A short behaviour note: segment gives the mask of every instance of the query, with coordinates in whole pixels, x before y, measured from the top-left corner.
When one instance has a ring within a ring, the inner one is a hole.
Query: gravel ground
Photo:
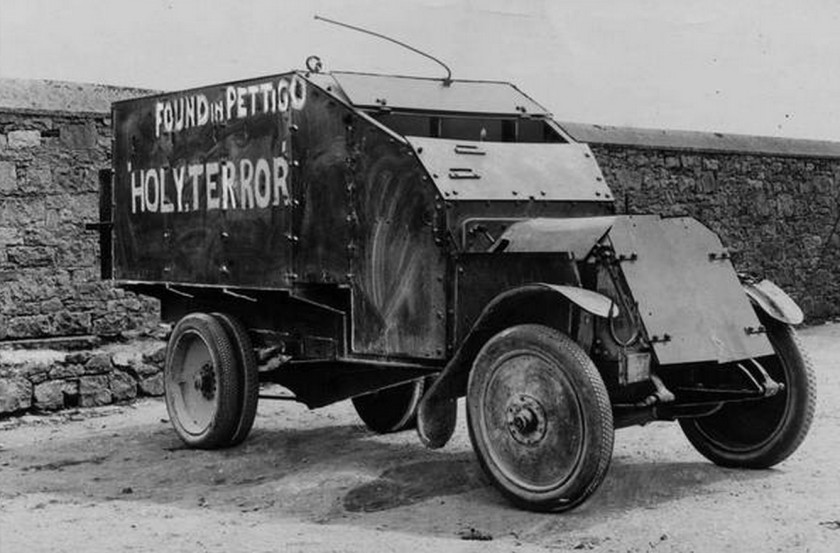
[[[618,431],[611,470],[602,488],[584,506],[567,514],[539,515],[513,509],[484,479],[471,450],[462,418],[454,439],[444,450],[426,451],[412,432],[386,436],[374,436],[362,427],[348,401],[315,412],[293,403],[263,401],[250,439],[235,449],[212,452],[186,450],[170,428],[163,401],[147,400],[127,405],[0,421],[0,553],[132,551],[178,552],[205,551],[291,551],[314,552],[449,551],[514,552],[579,550],[613,552],[668,551],[840,551],[840,417],[834,409],[840,404],[840,324],[808,328],[800,333],[817,366],[819,390],[817,415],[809,437],[793,457],[770,471],[743,471],[718,468],[692,450],[675,423],[660,423]]]

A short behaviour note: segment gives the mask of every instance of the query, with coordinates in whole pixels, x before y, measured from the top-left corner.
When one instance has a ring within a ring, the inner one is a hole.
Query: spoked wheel
[[[380,391],[355,397],[351,400],[358,415],[369,429],[380,434],[391,433],[413,428],[416,422],[416,410],[425,389],[424,379],[415,381],[384,389]]]
[[[225,330],[232,344],[236,358],[242,396],[239,412],[239,418],[236,430],[227,445],[234,446],[245,440],[253,425],[257,408],[259,392],[259,379],[257,362],[252,343],[246,328],[239,320],[232,316],[221,313],[212,313]]]
[[[596,490],[605,477],[612,454],[614,432],[611,407],[604,384],[594,364],[577,344],[564,334],[542,325],[520,325],[502,331],[486,343],[475,360],[468,382],[467,409],[469,434],[480,464],[496,486],[513,502],[525,508],[538,511],[563,511],[579,505]]]
[[[680,424],[690,443],[705,457],[721,466],[761,469],[770,467],[784,460],[796,450],[805,438],[813,418],[816,400],[816,381],[811,361],[801,348],[795,331],[788,325],[773,320],[762,320],[776,355],[761,363],[773,380],[784,385],[784,389],[770,397],[755,401],[726,404],[712,414],[701,418],[681,419]]]
[[[207,449],[228,446],[238,427],[242,394],[235,353],[228,335],[217,319],[207,314],[195,313],[182,318],[172,332],[167,349],[164,384],[167,409],[172,423],[180,438],[189,446]]]

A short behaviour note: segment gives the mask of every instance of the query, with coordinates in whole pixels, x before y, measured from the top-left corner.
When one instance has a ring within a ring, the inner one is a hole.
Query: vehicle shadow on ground
[[[493,488],[483,474],[472,452],[462,447],[428,451],[411,436],[377,437],[358,425],[329,425],[306,429],[257,429],[244,444],[227,450],[207,451],[186,449],[166,423],[155,426],[134,427],[131,431],[89,436],[82,439],[62,439],[8,452],[3,485],[5,493],[49,492],[68,495],[78,502],[141,501],[187,508],[287,516],[310,521],[372,527],[386,525],[390,529],[426,535],[451,535],[464,527],[475,527],[494,535],[516,534],[518,539],[540,542],[554,531],[582,530],[614,514],[637,509],[653,509],[688,495],[705,494],[716,482],[766,478],[775,471],[732,471],[704,462],[648,462],[627,454],[614,459],[606,481],[591,500],[578,509],[562,515],[538,515],[515,509]]]
[[[408,463],[386,470],[376,479],[349,490],[343,499],[344,512],[324,522],[445,538],[459,536],[464,540],[487,539],[508,539],[516,543],[528,543],[568,550],[596,548],[611,535],[595,528],[608,527],[624,517],[639,512],[649,512],[653,520],[669,505],[687,497],[721,493],[721,487],[730,488],[729,484],[771,477],[775,471],[739,471],[724,469],[707,462],[638,462],[633,459],[615,459],[604,483],[591,499],[576,509],[563,513],[534,513],[515,508],[489,483],[470,452],[452,459]]]
[[[55,435],[54,439],[31,446],[5,450],[2,464],[4,493],[44,492],[66,494],[81,500],[140,500],[206,508],[238,508],[242,511],[257,511],[275,506],[282,511],[314,518],[341,505],[341,499],[348,489],[369,481],[406,458],[440,463],[440,457],[404,437],[392,442],[383,442],[360,425],[321,426],[307,429],[256,429],[244,443],[236,447],[212,451],[189,449],[179,440],[165,420],[160,425],[135,427],[127,431],[94,433],[78,439]],[[468,466],[466,457],[462,456],[455,466]]]

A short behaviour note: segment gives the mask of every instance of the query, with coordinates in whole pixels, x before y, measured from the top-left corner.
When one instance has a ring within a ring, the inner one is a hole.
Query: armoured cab
[[[607,229],[599,225],[600,235],[581,236],[571,227],[565,235],[569,242],[557,243],[558,236],[553,234],[554,246],[550,249],[515,247],[508,249],[510,241],[501,236],[514,224],[539,219],[554,220],[608,215],[614,213],[613,197],[588,146],[574,142],[551,118],[549,112],[509,83],[456,81],[442,87],[440,80],[347,73],[309,75],[322,88],[332,92],[402,137],[423,171],[421,179],[434,184],[437,243],[446,256],[445,272],[447,311],[435,314],[447,329],[447,341],[440,349],[445,359],[453,354],[493,298],[520,285],[544,282],[581,286],[578,264]]]

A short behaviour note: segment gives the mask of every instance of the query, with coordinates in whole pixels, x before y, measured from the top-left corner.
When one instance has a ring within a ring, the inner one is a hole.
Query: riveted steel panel
[[[423,169],[405,145],[395,142],[387,133],[360,119],[353,124],[354,130],[348,137],[352,171],[349,176],[351,233],[350,251],[353,295],[353,352],[427,359],[441,359],[445,357],[446,321],[446,254],[436,242],[436,226],[441,225],[435,205],[435,191],[429,182],[423,180]]]
[[[588,146],[574,143],[514,143],[476,142],[419,137],[406,137],[444,198],[454,201],[465,200],[568,201],[612,201],[612,195]]]
[[[506,254],[480,253],[465,255],[459,259],[455,277],[456,288],[455,303],[455,339],[453,346],[460,343],[468,334],[485,309],[500,294],[525,287],[535,288],[544,293],[543,299],[554,294],[545,283],[579,286],[580,282],[575,262],[563,255],[534,253]],[[523,307],[529,317],[535,317],[549,310],[561,328],[568,321],[568,312],[554,312],[557,305],[540,300]],[[509,324],[518,324],[515,320]]]
[[[480,114],[519,115],[528,114],[549,115],[546,109],[524,94],[511,84],[503,82],[455,80],[448,87],[439,79],[340,72],[329,73],[339,84],[343,92],[352,104],[357,107],[367,107],[430,111],[435,112],[458,112]]]
[[[654,351],[661,365],[697,362],[727,362],[773,354],[773,350],[765,335],[748,333],[746,329],[759,327],[759,322],[727,256],[720,257],[725,251],[718,237],[709,229],[696,220],[686,217],[663,219],[657,216],[618,216],[608,235],[618,256],[637,257],[620,263],[621,270],[635,300],[648,335],[653,341]]]
[[[292,134],[291,144],[297,164],[292,170],[295,177],[293,234],[296,283],[302,285],[336,284],[350,288],[352,295],[352,353],[425,359],[440,358],[445,354],[446,322],[443,316],[446,309],[444,274],[446,258],[435,240],[436,192],[430,182],[423,180],[424,170],[406,145],[353,109],[313,86],[309,90],[305,106],[294,114],[293,121],[297,128]]]
[[[290,139],[296,163],[292,169],[295,185],[293,192],[294,202],[293,232],[295,279],[297,283],[315,284],[346,282],[350,267],[350,253],[347,248],[351,241],[350,202],[348,187],[351,172],[347,162],[349,157],[347,120],[350,110],[314,87],[311,88],[305,107],[296,113],[293,122],[297,128]]]

